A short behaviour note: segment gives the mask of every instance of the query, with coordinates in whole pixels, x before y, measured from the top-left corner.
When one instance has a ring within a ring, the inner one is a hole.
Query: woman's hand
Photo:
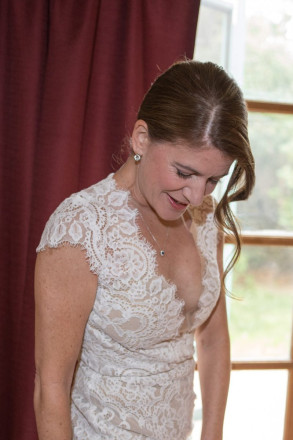
[[[35,350],[36,368],[34,403],[39,440],[71,440],[72,434],[70,415],[70,393],[74,371],[81,347],[85,326],[94,303],[97,286],[97,277],[90,272],[84,251],[79,247],[72,247],[68,245],[55,249],[48,249],[38,254],[35,273],[35,294],[36,316],[35,330],[36,340]]]

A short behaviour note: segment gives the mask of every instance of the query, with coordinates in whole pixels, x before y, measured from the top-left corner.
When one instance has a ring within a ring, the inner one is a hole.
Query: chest
[[[196,310],[198,302],[203,290],[202,280],[205,269],[206,261],[196,242],[196,238],[185,228],[181,228],[178,232],[171,235],[166,246],[166,254],[162,258],[157,251],[157,257],[158,273],[162,275],[176,286],[176,296],[184,301],[184,313],[191,313]]]
[[[93,326],[100,328],[112,338],[130,347],[150,347],[159,342],[176,338],[183,328],[190,331],[196,328],[210,312],[217,300],[218,292],[214,279],[218,277],[218,272],[213,274],[206,270],[209,264],[216,265],[216,235],[211,240],[211,231],[206,227],[198,231],[198,236],[186,230],[181,230],[180,234],[170,233],[164,258],[160,256],[159,251],[142,233],[135,223],[130,227],[122,227],[117,230],[117,223],[112,223],[104,231],[104,242],[109,244],[103,251],[103,262],[99,276],[99,285],[95,305],[91,319]],[[204,243],[209,242],[207,254]],[[186,328],[186,321],[190,322]],[[208,299],[207,304],[204,298]],[[202,244],[198,245],[201,240]]]

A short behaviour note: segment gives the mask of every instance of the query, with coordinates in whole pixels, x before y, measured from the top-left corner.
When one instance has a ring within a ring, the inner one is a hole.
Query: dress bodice
[[[213,200],[210,196],[206,197],[201,207],[189,209],[192,217],[191,232],[203,259],[202,291],[195,313],[187,317],[184,313],[184,303],[176,286],[158,272],[155,250],[141,234],[137,225],[137,211],[129,205],[129,192],[118,188],[112,174],[102,181],[66,199],[51,216],[45,228],[37,251],[66,244],[80,246],[85,250],[90,270],[98,276],[98,285],[95,302],[86,325],[82,347],[72,392],[72,420],[76,439],[136,439],[176,440],[186,438],[190,428],[194,396],[192,388],[194,365],[194,330],[206,320],[216,304],[220,290],[220,283],[217,262],[217,247],[218,233],[213,220]]]

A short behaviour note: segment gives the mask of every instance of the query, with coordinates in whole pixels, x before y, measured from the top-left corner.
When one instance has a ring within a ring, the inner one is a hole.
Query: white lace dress
[[[83,440],[184,440],[190,434],[194,401],[193,380],[195,363],[194,358],[194,330],[208,318],[219,296],[220,286],[216,255],[217,231],[213,221],[213,205],[211,197],[207,197],[201,208],[191,210],[193,218],[191,229],[203,260],[202,293],[196,310],[186,326],[184,311],[184,303],[176,294],[176,286],[157,273],[156,253],[150,244],[141,236],[136,221],[137,211],[129,206],[129,192],[117,188],[112,173],[104,180],[66,199],[52,215],[46,225],[37,252],[49,247],[55,248],[65,243],[85,249],[90,270],[98,275],[98,286],[95,302],[86,325],[82,347],[73,385],[71,410],[74,439]]]

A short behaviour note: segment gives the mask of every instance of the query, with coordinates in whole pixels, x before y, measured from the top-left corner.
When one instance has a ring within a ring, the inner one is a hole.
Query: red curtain
[[[33,342],[34,338],[33,271],[35,260],[35,250],[47,217],[66,196],[103,178],[112,170],[112,155],[120,149],[124,136],[130,133],[140,101],[157,74],[183,55],[192,56],[200,0],[0,0],[0,100],[1,204],[0,221],[1,233],[0,248],[1,268],[0,329],[1,335],[0,358],[0,388],[1,439],[32,440],[36,438],[32,400],[34,375]]]

